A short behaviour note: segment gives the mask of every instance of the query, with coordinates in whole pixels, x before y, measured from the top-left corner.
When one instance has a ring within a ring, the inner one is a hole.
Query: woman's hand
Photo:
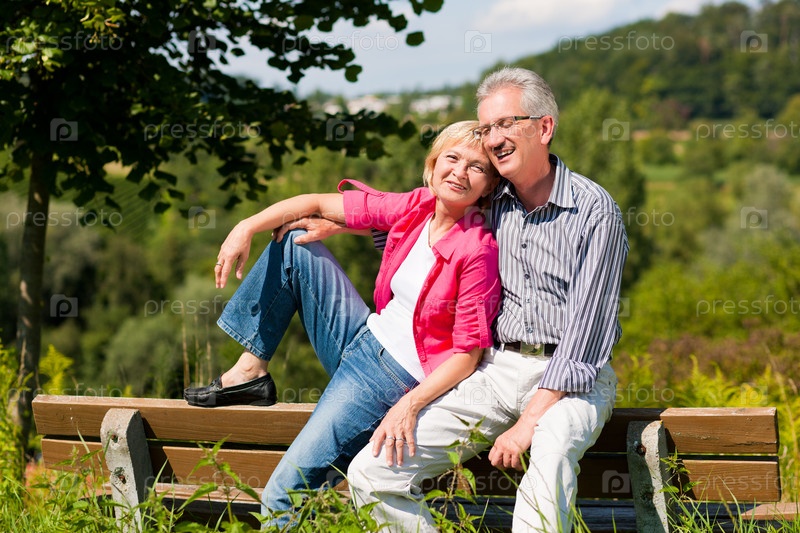
[[[370,440],[373,444],[373,455],[377,457],[383,448],[385,452],[386,461],[389,466],[403,464],[404,448],[408,445],[408,454],[411,458],[416,454],[415,431],[419,409],[414,407],[411,397],[407,394],[389,410],[381,423],[375,431]]]
[[[216,288],[220,289],[225,287],[229,275],[234,266],[237,279],[242,279],[245,264],[249,256],[252,239],[253,234],[243,222],[239,222],[230,232],[221,246],[215,267],[215,272]]]

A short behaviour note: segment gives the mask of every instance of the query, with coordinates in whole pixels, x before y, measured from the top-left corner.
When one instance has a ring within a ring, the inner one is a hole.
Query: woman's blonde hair
[[[483,151],[482,140],[474,135],[474,130],[479,126],[479,122],[474,120],[455,122],[444,128],[436,137],[425,160],[423,174],[423,181],[424,185],[428,186],[433,175],[434,167],[439,156],[445,151],[454,146],[463,145],[474,149]],[[498,177],[497,171],[490,162],[486,170],[489,176],[494,178]]]

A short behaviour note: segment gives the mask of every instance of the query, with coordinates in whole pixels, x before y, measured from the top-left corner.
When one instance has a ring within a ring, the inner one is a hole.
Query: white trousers
[[[489,348],[475,373],[420,412],[416,433],[417,452],[414,458],[405,456],[403,466],[387,466],[384,453],[373,457],[371,443],[352,460],[347,476],[356,506],[376,502],[371,512],[378,523],[389,523],[388,532],[436,532],[421,487],[424,480],[437,477],[453,467],[448,452],[454,451],[453,444],[460,441],[463,462],[489,446],[470,442],[469,430],[475,427],[492,442],[515,423],[536,391],[547,363],[545,358],[525,357],[513,351]],[[617,379],[609,363],[601,370],[593,390],[588,393],[568,394],[547,411],[539,420],[532,439],[528,469],[517,491],[513,522],[513,532],[570,532],[577,489],[578,462],[597,439],[614,406]]]

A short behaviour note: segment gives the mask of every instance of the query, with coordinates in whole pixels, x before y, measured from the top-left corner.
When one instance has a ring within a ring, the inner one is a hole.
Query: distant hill
[[[758,11],[736,2],[704,7],[697,16],[670,14],[658,21],[646,20],[614,29],[601,35],[587,36],[581,39],[565,37],[549,52],[518,59],[514,64],[537,71],[550,82],[562,107],[568,107],[584,89],[592,86],[606,89],[629,103],[637,121],[643,126],[675,128],[685,125],[688,120],[699,117],[721,119],[752,112],[762,117],[773,117],[779,113],[791,96],[800,92],[800,0],[783,0],[775,3],[765,1]]]

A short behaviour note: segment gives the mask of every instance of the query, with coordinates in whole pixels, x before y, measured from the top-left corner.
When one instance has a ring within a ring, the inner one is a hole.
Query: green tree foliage
[[[644,222],[637,215],[644,207],[645,196],[644,176],[637,161],[630,129],[631,122],[627,106],[605,90],[586,89],[561,115],[560,122],[553,144],[553,151],[561,157],[570,168],[598,182],[608,191],[618,204],[622,212],[631,248],[624,273],[624,285],[629,285],[647,265],[649,258],[649,245],[644,232]]]
[[[0,188],[28,179],[29,189],[21,268],[20,318],[17,339],[21,361],[20,381],[29,391],[34,389],[40,353],[41,302],[46,226],[36,221],[49,213],[49,197],[67,195],[80,207],[98,198],[112,211],[122,209],[114,197],[115,186],[106,169],[113,162],[125,167],[125,179],[137,185],[138,194],[161,213],[186,194],[177,187],[177,177],[160,167],[177,153],[194,162],[200,152],[214,154],[219,160],[219,185],[231,205],[264,192],[268,168],[279,169],[290,150],[325,147],[356,157],[365,151],[371,159],[385,154],[381,137],[392,134],[410,135],[414,128],[387,115],[362,112],[334,117],[315,112],[290,92],[266,88],[226,75],[219,69],[232,56],[242,55],[244,41],[270,53],[269,65],[287,72],[287,80],[297,83],[309,68],[342,69],[347,80],[356,81],[361,68],[347,46],[309,42],[309,31],[329,32],[337,21],[348,20],[361,27],[373,20],[385,20],[395,32],[407,27],[406,15],[396,14],[388,2],[360,1],[343,6],[315,2],[247,2],[213,1],[191,4],[182,1],[106,3],[86,0],[36,1],[13,0],[4,4],[0,37],[8,44],[0,60],[0,115],[0,145],[11,152],[0,171]],[[23,440],[30,424],[30,391],[16,399]],[[268,150],[270,166],[259,166],[247,142],[253,139]],[[440,9],[442,0],[409,0],[415,14]],[[409,46],[422,43],[422,35],[418,31],[405,36]]]
[[[517,60],[514,64],[535,70],[550,80],[562,106],[569,107],[587,85],[603,88],[620,98],[633,103],[637,126],[674,128],[685,125],[686,120],[699,117],[729,118],[750,109],[763,117],[773,117],[780,111],[788,98],[800,91],[800,70],[796,69],[797,43],[800,38],[800,1],[782,0],[778,2],[764,2],[759,10],[752,11],[745,5],[735,2],[705,6],[696,16],[671,14],[657,21],[647,20],[613,29],[604,34],[562,38],[554,49],[546,53]]]

